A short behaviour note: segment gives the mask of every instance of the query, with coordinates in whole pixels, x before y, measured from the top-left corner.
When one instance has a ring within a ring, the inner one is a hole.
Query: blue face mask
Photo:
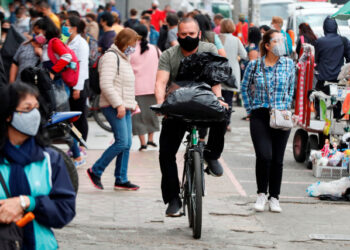
[[[62,34],[67,37],[70,37],[71,33],[69,33],[69,27],[65,26],[62,26]]]

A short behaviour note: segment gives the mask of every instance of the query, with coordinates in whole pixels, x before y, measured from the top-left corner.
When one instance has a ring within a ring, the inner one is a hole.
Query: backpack
[[[99,58],[100,56],[100,52],[98,50],[98,42],[94,37],[89,34],[87,34],[86,37],[86,41],[88,42],[89,48],[89,67],[92,67]]]
[[[71,61],[61,72],[61,77],[65,84],[70,87],[74,87],[77,84],[79,76],[79,62],[73,50],[68,47],[67,45],[62,42],[62,43],[72,56],[72,60]],[[61,41],[57,38],[54,38],[49,41],[48,46],[48,56],[50,60],[53,64],[56,64],[58,60],[53,50],[53,46],[52,45],[54,41],[58,40]],[[76,64],[75,65],[75,66],[72,65]]]
[[[99,62],[102,56],[100,56],[90,68],[89,66],[89,79],[90,89],[96,94],[101,94],[100,83],[99,73],[98,68]],[[106,51],[105,54],[109,52],[110,52],[114,53],[117,57],[117,67],[118,73],[117,73],[119,76],[119,70],[120,60],[118,55],[117,52],[111,49],[110,49]]]

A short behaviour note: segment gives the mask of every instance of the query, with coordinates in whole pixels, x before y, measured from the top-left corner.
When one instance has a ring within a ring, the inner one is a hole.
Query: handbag
[[[13,221],[12,223],[8,224],[0,224],[0,249],[5,250],[19,250],[22,248],[23,240],[23,232],[21,228],[17,226]],[[0,180],[1,186],[2,186],[7,198],[10,198],[11,196],[8,190],[2,175],[0,171]]]
[[[293,128],[293,124],[292,113],[290,110],[281,110],[274,108],[271,107],[269,91],[268,90],[268,84],[265,71],[262,60],[261,61],[261,66],[264,78],[265,86],[265,90],[266,90],[269,102],[270,116],[270,127],[274,129],[279,129],[287,131]],[[283,101],[285,101],[285,97],[284,96]]]

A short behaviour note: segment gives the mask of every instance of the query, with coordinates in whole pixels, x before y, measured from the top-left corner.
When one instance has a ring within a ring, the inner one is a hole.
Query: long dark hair
[[[279,33],[278,31],[274,29],[271,29],[266,32],[265,33],[263,37],[261,42],[260,43],[259,47],[261,55],[262,56],[263,56],[267,55],[267,51],[268,52],[265,46],[267,44],[269,44],[273,34],[275,33]]]
[[[46,17],[44,17],[35,22],[34,27],[36,27],[45,31],[45,36],[47,40],[48,41],[49,41],[53,38],[60,38],[61,34],[60,31],[50,18]]]
[[[259,28],[254,26],[255,27],[250,27],[248,31],[248,40],[249,44],[253,43],[257,46],[258,46],[261,40],[261,34]]]
[[[150,49],[149,48],[147,38],[148,34],[148,30],[146,26],[142,24],[139,24],[135,26],[134,29],[141,37],[141,44],[140,42],[141,50],[141,54]]]
[[[72,27],[76,27],[77,29],[77,33],[80,34],[84,33],[84,32],[86,25],[84,21],[79,17],[72,15],[73,16],[69,16],[68,19],[71,26]]]
[[[39,94],[38,89],[34,86],[21,82],[17,82],[10,85],[4,86],[0,88],[0,106],[2,107],[0,113],[0,153],[3,148],[8,137],[8,127],[10,123],[7,121],[8,117],[12,116],[20,102],[24,98],[28,95],[32,95],[38,98]],[[39,145],[44,146],[48,145],[48,140],[45,132],[43,129],[43,122],[39,129],[38,135],[35,137],[36,141]]]
[[[310,39],[313,40],[317,40],[317,38],[313,31],[308,23],[301,23],[299,26],[300,31],[300,35],[306,36]]]

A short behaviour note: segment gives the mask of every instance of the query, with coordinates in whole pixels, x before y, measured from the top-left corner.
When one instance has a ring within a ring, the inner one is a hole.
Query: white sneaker
[[[254,206],[255,211],[259,212],[263,212],[265,210],[265,206],[267,201],[267,198],[265,194],[263,193],[259,193],[256,202]]]
[[[282,208],[280,207],[279,200],[273,197],[271,197],[269,201],[270,210],[271,212],[280,213],[282,212]]]

